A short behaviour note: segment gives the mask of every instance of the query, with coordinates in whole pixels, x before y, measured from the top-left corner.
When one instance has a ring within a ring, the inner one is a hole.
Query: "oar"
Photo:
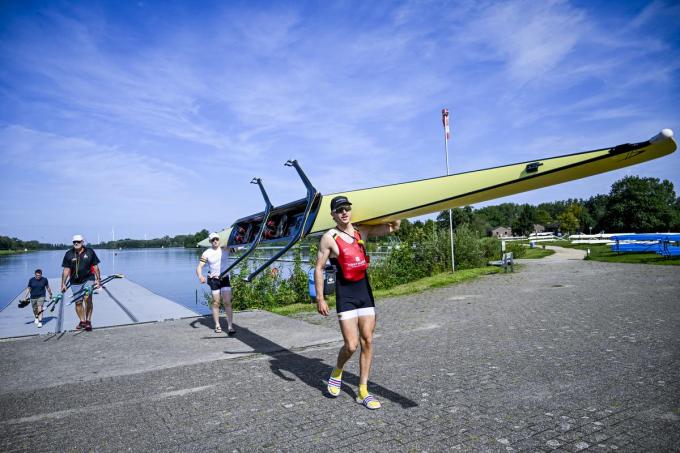
[[[85,286],[80,290],[76,292],[71,300],[68,304],[69,306],[87,297],[96,289],[103,287],[107,283],[115,279],[120,278],[124,278],[124,274],[113,274],[103,279],[100,284],[97,288],[93,288],[93,286],[89,285]]]

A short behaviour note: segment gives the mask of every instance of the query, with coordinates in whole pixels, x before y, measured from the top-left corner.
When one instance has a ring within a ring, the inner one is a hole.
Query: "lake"
[[[102,275],[121,273],[130,280],[154,292],[200,313],[206,314],[210,312],[204,301],[203,292],[209,292],[208,286],[199,282],[195,272],[202,249],[166,248],[168,249],[128,249],[124,250],[94,249],[101,261],[100,266]],[[0,255],[0,309],[27,287],[27,282],[34,274],[34,270],[38,268],[43,269],[43,275],[49,279],[53,292],[58,292],[60,287],[61,265],[65,251],[40,251],[11,255]],[[284,261],[275,263],[282,271],[284,277],[289,273],[290,262]],[[203,271],[207,273],[207,264]]]

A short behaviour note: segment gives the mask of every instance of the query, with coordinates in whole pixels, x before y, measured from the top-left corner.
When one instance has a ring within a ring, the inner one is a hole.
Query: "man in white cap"
[[[93,289],[101,286],[101,280],[99,266],[100,261],[93,249],[84,246],[84,237],[78,234],[73,236],[73,247],[67,251],[62,262],[63,271],[61,285],[61,291],[65,292],[67,288],[66,285],[70,280],[72,293],[74,294],[84,289],[86,290],[86,296],[82,299],[76,302],[75,307],[76,313],[80,321],[75,330],[81,330],[92,331],[92,326],[91,322],[93,309],[92,296]]]
[[[202,254],[196,270],[197,275],[201,283],[206,283],[206,279],[203,275],[202,270],[206,262],[209,266],[209,270],[207,282],[211,289],[213,300],[212,307],[212,314],[215,326],[215,333],[222,333],[219,318],[220,297],[225,309],[228,328],[227,332],[230,336],[235,334],[236,332],[233,326],[233,311],[231,301],[231,289],[229,277],[227,274],[221,280],[220,275],[228,266],[229,253],[227,247],[220,247],[220,236],[216,233],[210,233],[209,238],[211,248],[205,250]]]

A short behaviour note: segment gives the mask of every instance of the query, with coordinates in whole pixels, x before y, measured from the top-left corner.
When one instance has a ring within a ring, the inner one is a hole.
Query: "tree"
[[[572,210],[567,209],[561,214],[556,218],[560,225],[560,229],[564,232],[571,234],[579,229],[579,223],[578,219]]]
[[[544,226],[545,226],[553,222],[552,216],[551,216],[549,212],[544,209],[537,209],[535,213],[535,219],[536,223],[540,224]]]
[[[451,211],[451,216],[453,223],[453,227],[454,229],[463,224],[471,225],[474,221],[474,215],[472,207],[468,205],[463,208],[453,208]],[[436,219],[439,228],[449,230],[449,210],[445,210],[440,212]]]
[[[530,205],[527,204],[523,205],[518,217],[512,224],[512,229],[513,235],[528,235],[533,232],[534,226],[535,208]]]
[[[615,232],[655,232],[668,231],[674,219],[674,208],[676,197],[672,183],[667,180],[661,181],[657,178],[642,178],[635,176],[630,176],[613,183],[607,202],[607,216],[602,220],[608,231]]]

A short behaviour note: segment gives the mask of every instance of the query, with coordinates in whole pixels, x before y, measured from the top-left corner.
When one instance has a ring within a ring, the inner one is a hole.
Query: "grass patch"
[[[590,249],[591,255],[588,259],[596,261],[641,264],[668,265],[680,265],[680,257],[668,258],[662,256],[655,253],[622,253],[612,252],[610,246],[605,244],[573,244],[568,241],[554,241],[551,245],[569,248],[584,250]]]
[[[298,313],[303,312],[317,312],[317,305],[313,302],[309,303],[298,303],[282,306],[278,306],[274,307],[266,308],[266,310],[279,315],[287,316]],[[335,309],[336,304],[334,296],[328,296],[326,300],[330,310]]]
[[[377,299],[406,295],[421,292],[428,289],[441,287],[459,283],[477,278],[481,276],[502,272],[501,267],[491,266],[486,267],[456,271],[455,273],[447,272],[407,283],[388,289],[374,291],[374,297]],[[316,303],[298,303],[282,306],[267,308],[270,312],[286,316],[302,312],[316,312]],[[326,299],[330,309],[335,309],[335,296],[330,296]]]
[[[32,251],[14,250],[0,250],[0,255],[8,255],[19,254],[28,253]]]
[[[477,278],[484,275],[493,274],[501,272],[502,268],[494,266],[488,266],[486,267],[462,270],[454,272],[447,272],[428,277],[400,285],[387,289],[374,291],[374,295],[376,299],[406,295],[421,292],[426,289],[435,288],[446,286]]]
[[[556,252],[553,250],[540,248],[539,246],[534,248],[527,248],[525,253],[522,259],[539,259],[553,254]]]

